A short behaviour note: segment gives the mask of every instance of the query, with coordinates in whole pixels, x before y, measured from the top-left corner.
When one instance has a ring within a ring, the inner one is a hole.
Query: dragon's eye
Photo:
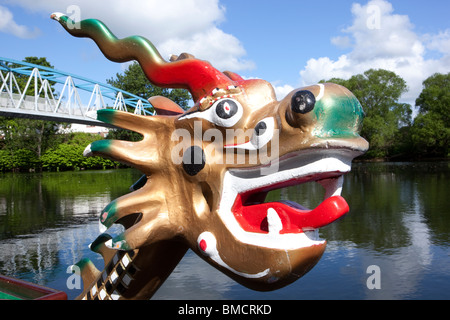
[[[265,145],[273,138],[275,122],[273,117],[269,117],[262,120],[255,126],[253,136],[252,134],[251,142],[256,149],[259,149]]]
[[[243,113],[243,109],[239,102],[233,99],[227,98],[219,100],[210,108],[212,112],[212,116],[211,122],[224,127],[230,127],[236,124],[241,118]]]
[[[226,99],[219,101],[219,102],[216,107],[215,111],[217,116],[222,119],[228,119],[235,115],[238,111],[238,107],[235,101],[230,99]]]
[[[179,117],[179,120],[193,118],[201,118],[206,120],[219,126],[226,127],[231,127],[237,123],[241,118],[243,114],[243,108],[241,104],[236,100],[229,98],[225,98],[217,101],[209,108],[203,111],[198,111],[186,114]]]
[[[262,121],[255,126],[255,132],[256,136],[260,136],[264,134],[267,128],[267,126],[266,122]]]
[[[241,144],[232,144],[223,146],[226,148],[231,148],[251,150],[258,150],[265,146],[265,145],[271,141],[274,136],[275,130],[275,120],[272,116],[267,118],[265,118],[258,122],[254,128],[252,135],[249,141]]]

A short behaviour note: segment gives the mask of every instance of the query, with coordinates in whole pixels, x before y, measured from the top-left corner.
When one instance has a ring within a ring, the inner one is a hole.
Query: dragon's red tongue
[[[319,206],[312,210],[294,207],[282,202],[273,202],[254,205],[243,206],[239,194],[232,209],[237,220],[243,229],[250,232],[254,232],[265,233],[269,231],[267,216],[269,208],[275,210],[282,224],[281,234],[286,233],[296,233],[303,232],[303,229],[314,229],[322,227],[331,223],[346,214],[349,210],[349,206],[343,197],[339,196],[335,196],[328,198],[322,202]]]

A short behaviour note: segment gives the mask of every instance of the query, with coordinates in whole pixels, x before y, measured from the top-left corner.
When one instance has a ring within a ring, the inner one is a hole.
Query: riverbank
[[[88,170],[101,170],[123,168],[128,167],[118,162],[99,157],[84,157],[83,152],[88,145],[95,141],[103,139],[101,135],[80,132],[59,134],[54,137],[55,143],[50,147],[42,151],[42,154],[38,154],[30,148],[16,148],[5,143],[0,150],[0,172],[49,172]],[[354,162],[364,162],[368,163],[381,162],[403,162],[450,161],[450,157],[424,157],[424,155],[416,154],[398,154],[394,156],[386,157],[376,157],[368,158],[366,154],[355,159]],[[127,132],[114,132],[109,136],[114,139],[135,141],[140,137],[131,136],[127,136]]]
[[[99,157],[84,157],[83,152],[88,145],[95,141],[103,139],[100,135],[79,132],[77,133],[61,134],[54,138],[60,142],[47,149],[40,155],[33,151],[27,148],[11,148],[6,145],[0,151],[0,172],[32,172],[55,171],[68,171],[98,169],[113,169],[121,167],[126,167],[118,162]]]
[[[397,157],[395,158],[390,157],[387,157],[383,158],[371,158],[367,159],[361,158],[356,158],[352,161],[355,163],[368,163],[399,162],[450,162],[450,157],[431,157],[427,158],[421,157],[417,157],[412,159],[410,158]]]

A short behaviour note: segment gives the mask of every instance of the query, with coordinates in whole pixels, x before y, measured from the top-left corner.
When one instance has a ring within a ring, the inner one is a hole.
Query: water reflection
[[[109,202],[128,191],[128,187],[139,177],[139,173],[129,170],[122,170],[119,176],[113,171],[85,172],[40,173],[32,174],[1,174],[0,179],[0,273],[6,275],[59,289],[67,292],[70,298],[74,298],[80,291],[67,291],[66,280],[68,276],[67,267],[78,261],[83,257],[89,257],[100,262],[100,257],[89,250],[88,246],[98,235],[98,226],[97,219],[100,212]]]
[[[157,292],[152,299],[156,300],[173,299],[205,300],[212,299],[227,299],[227,293],[233,290],[235,282],[228,277],[215,269],[198,257],[191,251],[188,252],[174,271],[169,278]]]
[[[348,200],[351,210],[347,216],[321,230],[321,236],[328,240],[327,250],[318,265],[304,277],[288,287],[269,293],[248,290],[213,268],[189,251],[166,282],[155,295],[154,299],[449,299],[448,283],[450,283],[450,213],[447,207],[449,195],[447,185],[450,180],[450,163],[391,164],[380,163],[376,164],[356,164],[344,180],[343,196]],[[134,171],[120,170],[108,172],[63,173],[51,175],[23,175],[18,181],[5,174],[0,181],[0,273],[67,291],[69,298],[74,298],[80,291],[66,289],[67,267],[83,257],[90,257],[100,268],[102,264],[100,256],[90,252],[87,246],[99,234],[96,220],[101,209],[113,199],[127,192],[127,188],[140,176]],[[314,207],[322,200],[323,191],[318,184],[309,184],[271,192],[269,196],[272,200],[282,198],[296,201],[307,207]],[[372,265],[380,266],[381,290],[367,288],[368,268]]]
[[[370,197],[364,199],[366,203],[355,202],[355,198],[352,194],[352,211],[357,213],[351,215],[342,225],[347,226],[355,225],[365,231],[359,233],[357,245],[367,250],[359,250],[362,257],[362,267],[374,264],[380,266],[382,279],[382,290],[365,290],[366,297],[370,299],[379,299],[438,298],[449,297],[442,284],[437,287],[432,295],[424,295],[423,289],[429,285],[425,279],[432,275],[442,276],[433,268],[436,261],[446,261],[447,266],[450,266],[449,251],[449,213],[445,206],[445,201],[449,194],[445,189],[449,178],[448,163],[434,163],[430,164],[384,164],[356,167],[353,177],[358,180],[350,180],[346,190],[355,190],[353,183],[357,181],[368,181],[361,185],[364,189],[361,195],[365,194]],[[439,254],[436,245],[444,246],[447,254],[443,255]],[[433,238],[447,238],[445,242],[433,243]],[[440,217],[441,225],[436,225],[434,217]],[[348,238],[349,233],[339,232]],[[444,295],[436,294],[439,290]],[[437,194],[442,197],[436,199]]]
[[[82,223],[97,217],[101,209],[114,198],[128,191],[127,184],[130,179],[121,179],[116,185],[117,176],[111,171],[105,171],[93,173],[84,172],[45,173],[39,174],[0,174],[0,239],[38,232],[45,229]],[[128,170],[126,176],[133,175]]]
[[[17,277],[24,280],[58,289],[68,293],[69,298],[74,299],[82,290],[67,290],[66,281],[70,275],[67,271],[67,267],[75,263],[85,256],[95,260],[100,267],[101,261],[98,256],[94,254],[88,249],[88,245],[98,232],[96,225],[92,224],[86,226],[71,227],[66,229],[53,229],[37,235],[33,235],[11,239],[0,242],[1,261],[0,264],[0,273],[8,276]]]

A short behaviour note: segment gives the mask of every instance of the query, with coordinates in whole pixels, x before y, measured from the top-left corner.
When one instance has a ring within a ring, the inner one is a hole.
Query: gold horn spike
[[[91,285],[99,276],[101,273],[95,266],[92,262],[91,260],[85,258],[85,259],[80,260],[79,262],[75,264],[80,270],[81,276],[83,283],[83,291],[86,291]]]
[[[103,258],[105,267],[107,266],[109,262],[116,253],[117,251],[107,247],[105,244],[105,242],[113,238],[110,235],[106,234],[101,234],[97,239],[92,242],[90,246],[90,249],[94,252],[101,254]]]

